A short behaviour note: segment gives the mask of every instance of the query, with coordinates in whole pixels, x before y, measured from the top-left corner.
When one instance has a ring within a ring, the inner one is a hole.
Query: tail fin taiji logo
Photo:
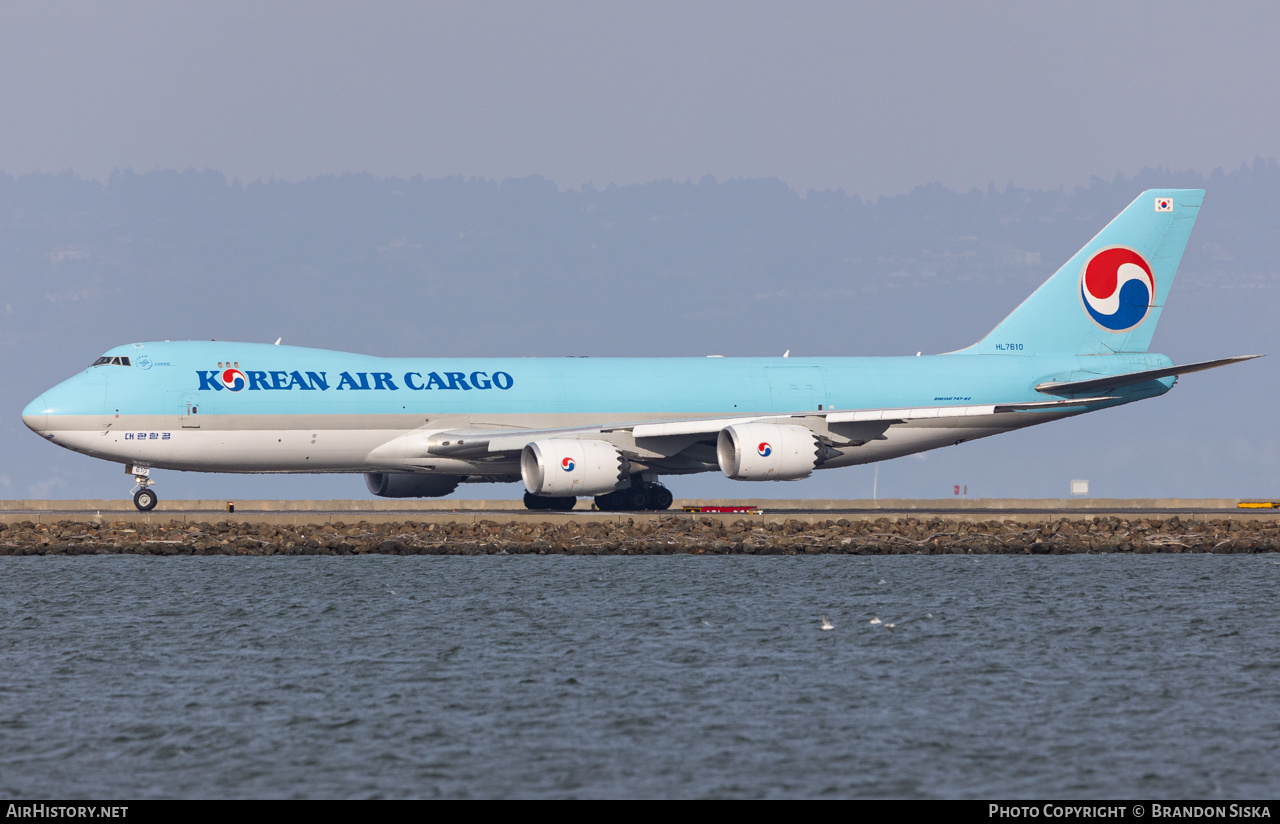
[[[1094,253],[1082,268],[1080,279],[1080,292],[1083,306],[1088,314],[1099,326],[1112,332],[1125,332],[1138,326],[1147,316],[1156,292],[1155,279],[1150,265],[1136,250],[1127,247],[1115,246],[1102,249]]]

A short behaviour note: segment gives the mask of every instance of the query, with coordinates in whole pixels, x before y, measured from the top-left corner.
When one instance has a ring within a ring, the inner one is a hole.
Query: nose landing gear
[[[133,500],[136,508],[140,511],[146,512],[152,510],[158,502],[158,498],[155,492],[148,488],[143,488],[136,491],[133,496]]]
[[[126,472],[133,475],[135,482],[133,493],[133,501],[138,511],[147,512],[155,508],[158,502],[158,495],[150,488],[154,483],[149,477],[150,467],[126,466]]]

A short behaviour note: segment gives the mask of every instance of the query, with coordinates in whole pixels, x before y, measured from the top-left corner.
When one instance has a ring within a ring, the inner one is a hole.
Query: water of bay
[[[16,797],[1000,797],[1275,797],[1280,789],[1280,556],[1099,556],[539,557],[19,557],[0,560],[0,793]],[[819,629],[824,613],[836,628]]]

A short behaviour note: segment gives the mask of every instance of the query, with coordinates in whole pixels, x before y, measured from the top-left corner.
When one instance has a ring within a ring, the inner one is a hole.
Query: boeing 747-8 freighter
[[[1248,356],[1181,365],[1147,351],[1204,195],[1203,190],[1151,190],[1144,192],[981,341],[965,349],[935,356],[856,358],[385,358],[287,346],[224,342],[155,342],[127,344],[106,352],[84,371],[43,393],[22,411],[25,425],[54,444],[123,465],[136,480],[134,503],[144,512],[157,504],[151,472],[156,469],[238,473],[363,473],[370,492],[385,497],[447,496],[463,481],[523,481],[530,509],[570,509],[579,496],[593,496],[602,510],[666,509],[673,501],[660,476],[717,471],[736,481],[795,481],[816,471],[889,459],[1161,395],[1172,387],[1177,376],[1243,360]]]

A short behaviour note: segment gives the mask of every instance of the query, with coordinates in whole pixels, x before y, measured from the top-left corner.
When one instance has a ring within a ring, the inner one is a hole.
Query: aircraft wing
[[[881,439],[889,428],[912,421],[949,418],[977,418],[1015,412],[1051,411],[1113,400],[1107,396],[1059,400],[978,405],[917,407],[842,411],[807,411],[782,414],[650,421],[548,429],[484,429],[409,433],[399,439],[401,454],[415,458],[444,457],[507,459],[515,458],[529,442],[551,438],[603,440],[616,444],[622,451],[642,459],[672,457],[699,442],[712,441],[724,427],[749,423],[791,424],[808,427],[825,441],[837,446],[857,446],[870,440]]]
[[[1186,374],[1211,369],[1260,357],[1261,355],[1240,356],[1151,370],[1147,370],[1075,381],[1065,381],[1048,382],[1037,385],[1035,389],[1042,393],[1056,395],[1067,395],[1105,391],[1166,377]]]

